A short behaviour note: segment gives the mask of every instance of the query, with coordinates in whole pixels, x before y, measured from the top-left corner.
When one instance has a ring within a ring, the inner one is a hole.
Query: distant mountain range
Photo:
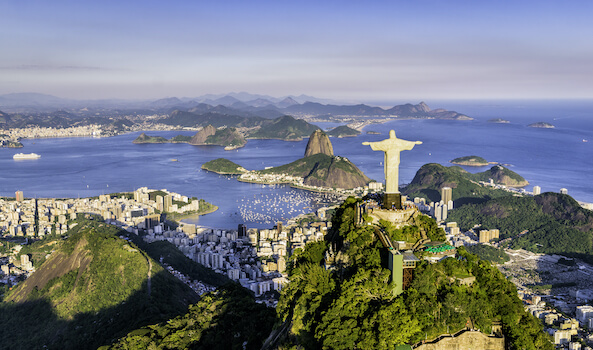
[[[248,117],[258,116],[271,119],[286,115],[298,117],[305,116],[362,116],[409,117],[451,119],[472,119],[466,115],[452,111],[448,111],[441,109],[431,109],[423,102],[415,105],[411,104],[398,105],[387,109],[361,104],[351,104],[322,99],[304,95],[296,96],[286,96],[278,98],[270,96],[251,94],[243,92],[220,95],[205,95],[193,98],[183,97],[171,97],[154,100],[126,100],[114,99],[92,100],[82,100],[64,99],[49,95],[36,93],[17,93],[0,95],[0,110],[11,114],[28,113],[50,115],[58,113],[71,115],[75,117],[84,117],[137,115],[170,114],[176,110],[184,112],[198,113],[202,114],[207,112],[228,115]]]

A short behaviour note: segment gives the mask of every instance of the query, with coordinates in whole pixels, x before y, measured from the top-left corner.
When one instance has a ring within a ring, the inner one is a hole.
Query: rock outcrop
[[[522,177],[516,173],[500,165],[496,165],[486,172],[488,177],[492,179],[496,184],[501,184],[510,187],[520,188],[529,185],[529,182]]]
[[[325,154],[329,156],[334,156],[333,148],[328,136],[324,132],[320,130],[315,130],[311,135],[307,144],[304,156],[307,157],[316,154],[321,153]]]
[[[208,137],[214,135],[216,132],[216,128],[211,125],[208,125],[201,130],[196,133],[189,142],[190,144],[195,145],[205,145]]]
[[[305,151],[305,157],[285,165],[261,171],[264,174],[285,174],[303,178],[303,184],[310,186],[317,186],[327,188],[337,188],[348,189],[362,187],[368,184],[370,180],[365,174],[346,158],[334,155],[332,146],[328,136],[320,130],[316,130],[311,135]]]

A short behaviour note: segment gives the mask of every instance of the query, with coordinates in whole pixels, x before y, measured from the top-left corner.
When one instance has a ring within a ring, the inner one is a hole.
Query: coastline
[[[173,221],[178,222],[183,222],[183,220],[194,218],[205,215],[215,212],[219,209],[217,205],[212,205],[211,209],[204,212],[193,212],[176,215],[174,215],[170,218],[172,222]],[[168,215],[168,220],[169,218],[169,213]]]

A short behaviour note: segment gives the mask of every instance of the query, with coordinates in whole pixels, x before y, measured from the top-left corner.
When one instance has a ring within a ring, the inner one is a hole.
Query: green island
[[[327,132],[328,135],[332,137],[339,137],[337,138],[346,137],[353,137],[358,135],[362,133],[361,132],[355,129],[350,128],[346,125],[342,125],[335,128]]]
[[[158,143],[167,143],[170,141],[165,138],[160,136],[151,136],[145,134],[145,133],[141,133],[135,140],[131,141],[136,144]]]
[[[477,156],[466,156],[462,157],[456,158],[450,161],[450,163],[457,164],[457,165],[474,166],[485,166],[489,165],[488,161],[485,159],[481,157]]]
[[[278,307],[278,347],[284,349],[314,349],[318,348],[347,349],[395,349],[405,344],[413,344],[465,329],[468,325],[488,335],[499,327],[509,349],[554,349],[539,321],[525,311],[514,286],[494,266],[461,248],[457,252],[457,258],[449,258],[433,264],[423,261],[417,263],[410,286],[402,294],[394,295],[390,281],[390,272],[385,267],[385,249],[375,230],[383,230],[394,238],[398,234],[393,228],[372,226],[366,217],[359,224],[356,215],[357,200],[349,197],[334,215],[331,228],[324,241],[307,244],[304,249],[294,253],[290,262],[290,283],[282,292]],[[407,231],[423,231],[434,239],[443,235],[436,229],[436,223],[429,224],[428,219]],[[459,281],[469,277],[475,278],[470,286]]]
[[[245,169],[239,165],[227,159],[223,158],[218,158],[204,163],[201,167],[202,169],[220,174],[231,175],[239,175],[245,173]]]

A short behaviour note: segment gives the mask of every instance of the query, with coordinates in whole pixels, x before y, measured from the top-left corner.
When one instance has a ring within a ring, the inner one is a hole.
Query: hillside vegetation
[[[478,181],[488,181],[491,177],[497,183],[507,184],[504,182],[511,178],[513,183],[518,182],[523,178],[519,175],[501,166],[495,166],[490,169],[482,173],[472,174],[457,166],[446,167],[435,163],[430,163],[422,166],[417,172],[412,182],[403,189],[402,193],[407,195],[412,198],[417,197],[422,197],[434,202],[437,202],[441,200],[440,190],[444,187],[451,187],[453,190],[451,195],[456,207],[469,203],[479,203],[492,198],[509,196],[508,192],[494,188],[481,186]]]
[[[262,124],[260,128],[248,134],[248,138],[269,139],[296,140],[294,141],[302,140],[302,138],[307,136],[320,128],[303,120],[294,118],[290,116],[283,116]]]
[[[361,132],[355,129],[353,129],[345,125],[343,125],[335,128],[331,130],[327,133],[329,136],[336,137],[352,137],[361,134]]]
[[[473,166],[484,166],[488,165],[488,161],[485,159],[481,157],[477,156],[466,156],[462,157],[456,158],[450,161],[451,163],[460,165]]]
[[[245,169],[239,165],[227,159],[223,158],[219,158],[206,162],[200,167],[205,170],[214,172],[219,174],[223,174],[238,175],[244,173]]]
[[[535,252],[556,253],[593,254],[593,212],[582,208],[571,196],[549,192],[533,197],[507,197],[493,199],[481,204],[469,205],[457,209],[449,213],[448,221],[456,221],[462,230],[466,230],[477,224],[482,224],[482,228],[495,228],[500,230],[501,238],[513,238],[512,247],[517,249],[522,248]],[[520,235],[524,231],[528,232]]]
[[[44,347],[51,349],[73,349],[92,348],[111,343],[112,339],[141,326],[165,320],[185,312],[190,303],[197,301],[197,295],[188,287],[167,272],[155,261],[133,244],[117,236],[124,233],[113,226],[96,221],[80,219],[79,224],[68,232],[68,237],[56,251],[27,279],[7,294],[4,302],[0,303],[0,348],[30,349]]]
[[[259,173],[266,174],[287,174],[293,176],[303,177],[305,185],[325,187],[328,188],[354,188],[364,186],[370,182],[369,178],[353,164],[348,159],[337,156],[329,156],[322,153],[318,153],[311,156],[305,157],[288,164],[259,171]]]
[[[427,338],[432,339],[441,334],[452,333],[465,328],[469,324],[489,335],[494,322],[500,322],[509,349],[554,349],[538,320],[524,311],[522,302],[518,299],[516,289],[497,269],[461,248],[456,259],[450,258],[435,264],[423,261],[415,268],[412,285],[398,297],[393,294],[384,260],[385,250],[375,233],[376,228],[365,223],[356,225],[356,200],[350,197],[337,211],[332,222],[332,227],[324,242],[308,243],[304,250],[295,253],[291,259],[290,283],[282,292],[277,311],[286,331],[280,343],[282,348],[301,347],[307,349],[393,349],[402,344],[413,344]],[[456,282],[456,276],[469,276],[477,278],[471,287]],[[324,260],[330,248],[336,253],[333,262]]]
[[[109,347],[109,349],[233,349],[259,349],[271,330],[275,320],[274,310],[256,302],[250,292],[238,285],[233,283],[220,288],[214,292],[203,295],[199,302],[191,306],[186,314],[179,316],[168,321],[132,331]]]

